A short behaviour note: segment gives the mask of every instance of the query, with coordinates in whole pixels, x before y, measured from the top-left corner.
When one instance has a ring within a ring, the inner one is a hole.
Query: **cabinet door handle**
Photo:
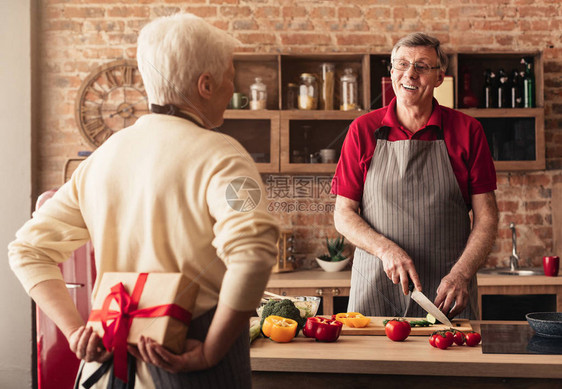
[[[323,289],[318,289],[317,288],[316,293],[318,296],[322,296],[323,294]]]
[[[340,293],[340,292],[339,288],[334,288],[333,290],[332,288],[332,293],[334,296],[338,296]]]

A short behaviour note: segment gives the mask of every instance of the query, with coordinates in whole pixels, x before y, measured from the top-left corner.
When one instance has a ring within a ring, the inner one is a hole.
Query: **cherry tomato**
[[[441,333],[436,335],[435,342],[436,347],[443,350],[447,349],[448,347],[452,345],[453,341],[454,340],[450,337],[445,336],[447,335]]]
[[[481,336],[479,333],[472,331],[466,333],[466,342],[467,346],[473,347],[479,344],[481,340]]]
[[[466,339],[466,338],[463,332],[459,331],[455,331],[453,338],[454,343],[460,346],[464,344]]]
[[[430,335],[429,339],[429,343],[432,345],[430,346],[437,347],[435,343],[436,337],[437,339],[438,334],[433,333],[435,334]]]
[[[402,341],[407,338],[411,331],[411,327],[408,321],[397,319],[393,319],[388,322],[385,326],[385,332],[388,338],[394,341]]]
[[[454,333],[452,331],[448,330],[446,330],[445,335],[451,342],[451,344],[453,343],[454,339]]]

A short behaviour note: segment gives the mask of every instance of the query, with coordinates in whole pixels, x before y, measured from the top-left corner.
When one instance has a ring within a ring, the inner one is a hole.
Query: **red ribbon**
[[[122,283],[117,284],[111,288],[111,292],[105,299],[101,310],[92,310],[88,321],[101,321],[104,330],[103,343],[106,349],[114,352],[114,375],[125,383],[128,381],[127,372],[127,339],[132,322],[134,318],[141,318],[169,316],[181,321],[188,325],[192,316],[190,312],[175,304],[167,304],[141,309],[137,309],[144,286],[148,277],[148,273],[140,273],[138,277],[131,296],[130,297]],[[117,311],[108,309],[114,299],[119,307]]]

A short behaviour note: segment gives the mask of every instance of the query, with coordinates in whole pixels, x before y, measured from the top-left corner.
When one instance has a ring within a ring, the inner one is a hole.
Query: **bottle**
[[[464,69],[463,74],[463,90],[462,94],[461,103],[462,107],[469,108],[474,108],[478,106],[478,100],[471,88],[471,75],[468,69]]]
[[[525,66],[525,71],[523,79],[523,106],[526,108],[530,108],[535,107],[535,94],[534,96],[535,83],[534,74],[532,68],[532,64],[530,60],[523,58],[522,62]]]
[[[511,108],[518,108],[522,106],[522,102],[521,93],[522,87],[521,83],[522,79],[519,75],[519,72],[515,69],[513,69],[512,72],[510,86],[510,104]]]
[[[493,73],[490,69],[487,69],[484,74],[485,79],[484,83],[483,94],[483,104],[484,108],[493,108],[494,106],[493,91],[493,83],[492,83]]]
[[[327,110],[333,110],[334,87],[335,73],[335,67],[333,63],[321,63],[322,83],[322,88],[320,96],[320,109]]]
[[[509,87],[508,83],[509,79],[507,74],[502,67],[498,72],[498,77],[497,100],[497,108],[505,108],[509,107]]]
[[[288,83],[287,88],[286,99],[287,97],[286,105],[286,109],[292,110],[297,108],[297,107],[298,85],[294,83]]]
[[[299,89],[298,104],[298,108],[302,110],[313,110],[317,109],[318,101],[318,89],[316,79],[312,74],[308,73],[302,73],[300,77]]]
[[[357,77],[353,73],[353,68],[346,68],[344,71],[344,75],[340,78],[341,86],[341,95],[340,110],[345,111],[355,110],[359,109],[358,103],[357,84]]]
[[[256,76],[255,81],[250,87],[250,110],[257,110],[266,109],[267,97],[266,85],[262,82],[262,78]]]

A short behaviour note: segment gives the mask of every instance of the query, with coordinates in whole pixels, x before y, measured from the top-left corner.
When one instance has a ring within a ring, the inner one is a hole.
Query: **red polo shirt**
[[[452,168],[467,206],[471,209],[471,195],[490,192],[496,190],[496,175],[492,157],[481,123],[474,118],[457,111],[439,105],[434,98],[433,103],[433,111],[426,125],[414,134],[402,127],[398,121],[396,114],[396,98],[388,106],[368,113],[354,120],[350,127],[342,148],[341,154],[332,184],[332,193],[360,202],[362,197],[365,179],[375,150],[376,142],[374,131],[382,126],[390,127],[388,141],[408,140],[412,139],[429,141],[436,140],[436,127],[442,128]]]

